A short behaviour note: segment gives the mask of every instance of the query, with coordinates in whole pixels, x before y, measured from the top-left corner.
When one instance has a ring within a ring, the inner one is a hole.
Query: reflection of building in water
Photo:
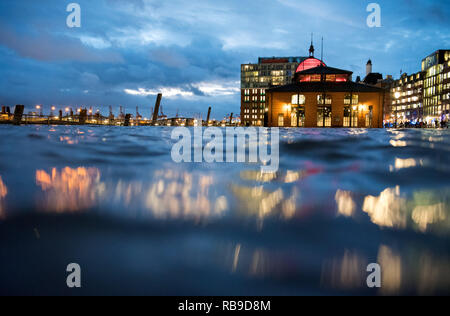
[[[232,187],[232,191],[239,201],[239,204],[241,211],[248,215],[256,215],[261,222],[266,217],[272,214],[277,210],[284,219],[290,219],[295,215],[297,208],[297,201],[299,197],[299,193],[296,187],[292,188],[292,193],[289,198],[285,198],[283,190],[281,188],[273,192],[266,191],[263,186],[248,187],[233,185]],[[263,173],[256,171],[243,171],[240,176],[242,180],[252,181],[260,183],[266,183],[274,181],[282,181],[286,183],[293,183],[299,180],[302,176],[302,172],[291,171],[289,169],[284,177],[278,173]]]
[[[297,258],[290,253],[266,248],[254,247],[250,245],[235,244],[231,244],[221,249],[221,253],[226,255],[222,256],[219,263],[229,270],[234,274],[241,274],[255,279],[267,277],[281,279],[292,279],[293,274],[297,274]]]
[[[0,219],[4,218],[5,216],[4,212],[5,212],[4,200],[8,193],[7,187],[6,186],[3,181],[1,175],[0,177]]]
[[[84,210],[96,206],[100,196],[105,190],[105,186],[100,181],[100,171],[95,168],[85,168],[81,167],[76,169],[66,167],[59,172],[55,167],[50,174],[42,170],[36,171],[36,182],[44,192],[44,197],[39,206],[42,210],[59,212],[68,211],[75,211]]]
[[[342,258],[336,258],[325,262],[323,265],[321,277],[321,285],[329,287],[343,289],[357,289],[366,286],[366,268],[368,264],[367,260],[356,252],[346,250]]]
[[[399,294],[406,290],[411,293],[415,291],[420,295],[431,295],[441,293],[447,293],[450,286],[450,262],[447,254],[437,256],[425,251],[418,253],[416,251],[410,252],[408,251],[400,253],[385,245],[381,245],[379,248],[377,261],[381,267],[382,285],[380,289],[380,294],[385,295],[394,295]]]
[[[407,206],[406,199],[400,197],[400,187],[390,188],[383,191],[378,197],[370,196],[366,196],[363,206],[363,211],[367,213],[370,217],[372,222],[377,225],[384,227],[388,227],[405,228],[407,224]]]
[[[381,279],[382,279],[380,291],[383,294],[387,295],[394,294],[398,293],[401,289],[402,281],[402,262],[401,258],[398,254],[393,252],[388,246],[381,245],[379,249],[377,261],[381,268]]]
[[[392,172],[396,170],[406,169],[409,168],[413,168],[419,165],[423,166],[423,160],[417,160],[413,158],[408,159],[404,159],[396,158],[395,162],[395,166],[391,165],[390,166],[390,171]]]
[[[232,187],[232,191],[239,201],[239,205],[242,212],[249,215],[255,215],[259,220],[263,220],[266,217],[272,215],[277,211],[280,213],[283,218],[288,219],[292,218],[295,215],[297,202],[299,195],[298,189],[294,187],[291,195],[289,198],[285,198],[283,191],[281,188],[273,192],[266,191],[263,186],[248,187],[233,185]]]
[[[448,215],[450,208],[449,203],[450,189],[442,189],[438,191],[420,191],[414,193],[414,208],[412,211],[412,220],[417,225],[419,230],[423,232],[429,231],[432,225],[434,229],[441,229],[447,232],[450,227],[450,218]]]
[[[267,172],[267,173],[259,171],[253,170],[245,170],[240,173],[240,178],[243,180],[251,181],[255,181],[267,183],[278,179],[278,174],[274,172],[272,173]]]
[[[429,225],[436,223],[445,221],[447,217],[446,214],[446,207],[444,203],[441,203],[433,205],[419,206],[415,207],[412,214],[412,218],[422,232],[426,232]]]
[[[354,214],[356,210],[356,205],[351,195],[351,192],[347,191],[338,190],[336,193],[335,198],[337,205],[338,210],[338,214],[347,217],[352,217]]]
[[[428,253],[423,253],[420,257],[417,263],[419,270],[416,274],[418,277],[418,286],[417,290],[419,295],[432,295],[441,292],[448,295],[448,289],[450,289],[450,261],[448,256],[443,258],[435,257]]]
[[[197,176],[187,172],[178,172],[170,170],[155,172],[154,181],[147,191],[146,198],[146,207],[153,213],[156,218],[185,219],[203,220],[212,217],[222,215],[224,211],[228,208],[227,200],[224,196],[220,196],[214,199],[211,196],[210,190],[214,184],[214,180],[212,176],[201,175]]]
[[[399,228],[405,228],[410,227],[425,232],[429,230],[432,225],[435,230],[450,228],[450,221],[447,215],[449,207],[448,202],[445,198],[448,194],[448,190],[443,190],[439,192],[425,191],[414,192],[414,199],[408,199],[400,195],[400,187],[388,188],[381,193],[379,197],[367,196],[364,201],[363,209],[370,217],[373,223],[382,227]]]

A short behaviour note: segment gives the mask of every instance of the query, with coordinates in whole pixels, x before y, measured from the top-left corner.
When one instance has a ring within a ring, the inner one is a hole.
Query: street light
[[[36,108],[39,112],[39,116],[42,116],[42,109],[41,105],[37,105]]]

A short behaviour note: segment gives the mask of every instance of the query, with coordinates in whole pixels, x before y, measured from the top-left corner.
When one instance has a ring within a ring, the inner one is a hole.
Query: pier
[[[25,113],[26,106],[22,105],[16,105],[12,114],[10,107],[2,106],[0,114],[0,124],[25,125],[81,125],[104,126],[182,126],[190,127],[201,126],[214,126],[218,127],[235,126],[239,126],[241,122],[233,119],[232,115],[220,121],[210,119],[212,107],[209,107],[206,121],[200,118],[186,117],[181,117],[177,115],[174,117],[168,117],[162,113],[161,107],[162,93],[157,98],[155,105],[155,109],[151,111],[152,118],[148,119],[139,114],[139,109],[136,107],[136,114],[123,113],[121,106],[117,116],[113,115],[112,107],[110,107],[108,116],[103,116],[99,109],[94,113],[93,109],[81,108],[74,110],[69,107],[56,111],[56,107],[52,106],[50,114],[45,115],[41,106],[36,106],[36,110]]]
[[[238,126],[238,123],[228,124],[230,122],[210,120],[209,123],[200,119],[183,117],[163,118],[158,118],[155,122],[151,119],[142,118],[138,118],[129,114],[122,118],[120,116],[112,118],[109,116],[105,116],[98,113],[91,115],[85,115],[81,114],[58,116],[34,114],[24,114],[16,116],[13,114],[0,114],[0,124],[29,125],[87,125],[110,126],[193,126],[215,126],[219,127],[232,126]]]

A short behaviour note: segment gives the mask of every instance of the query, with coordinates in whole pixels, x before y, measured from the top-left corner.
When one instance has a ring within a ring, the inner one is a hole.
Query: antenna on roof
[[[321,60],[323,63],[323,59],[324,47],[324,39],[322,35],[322,40],[321,55]]]
[[[311,33],[311,44],[309,52],[309,57],[314,57],[314,51],[315,51],[313,43],[313,33]]]

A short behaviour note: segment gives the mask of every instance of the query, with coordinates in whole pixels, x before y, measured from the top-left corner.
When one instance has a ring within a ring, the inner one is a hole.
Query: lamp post
[[[43,115],[42,110],[42,106],[40,105],[36,105],[36,110],[40,113],[38,114],[41,118]]]

